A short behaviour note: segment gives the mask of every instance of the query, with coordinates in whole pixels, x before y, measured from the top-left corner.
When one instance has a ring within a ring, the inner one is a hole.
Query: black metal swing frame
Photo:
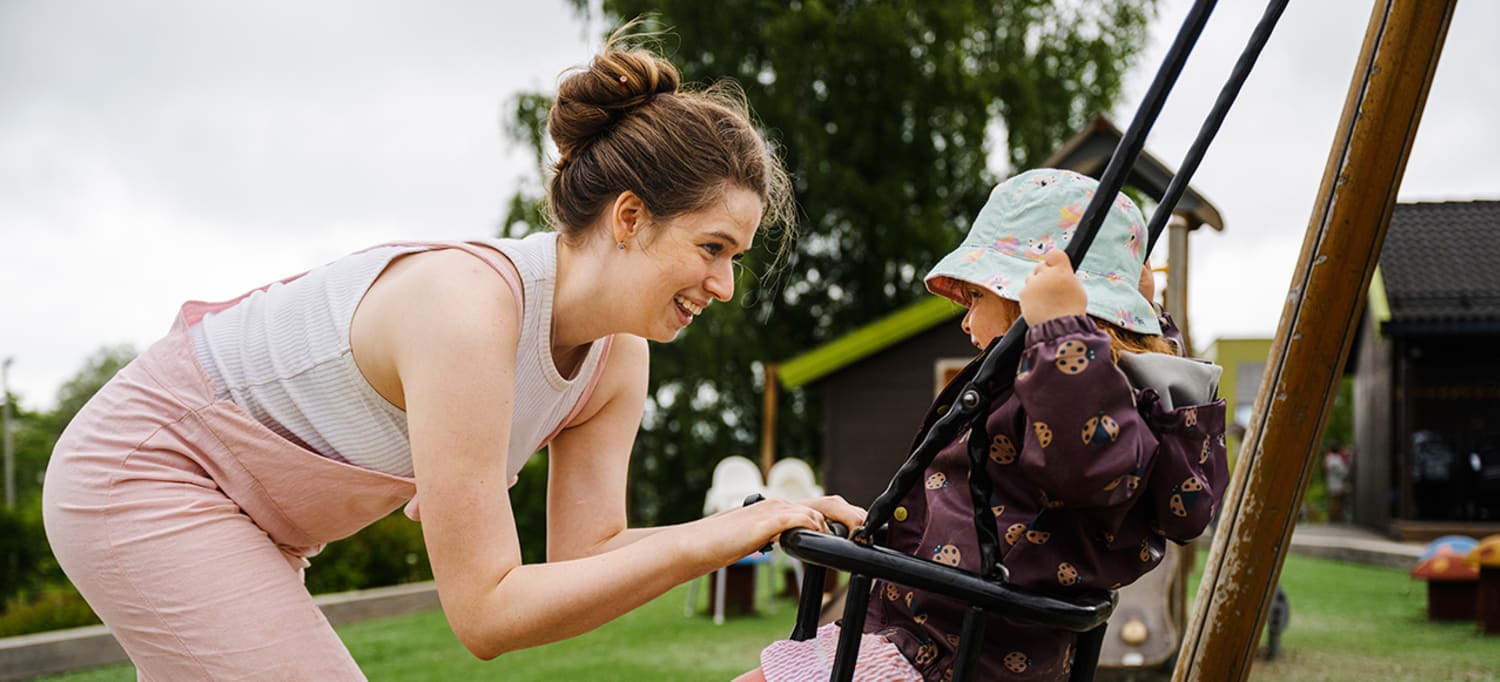
[[[1108,620],[1117,602],[1113,591],[1056,596],[1008,585],[1006,568],[999,562],[997,525],[987,500],[992,486],[985,471],[987,435],[985,420],[991,401],[1011,388],[1028,326],[1022,318],[984,351],[981,362],[953,381],[964,382],[955,399],[919,439],[919,444],[868,510],[866,523],[851,534],[840,527],[832,534],[795,530],[782,534],[782,549],[806,564],[793,640],[808,640],[816,633],[826,571],[833,568],[851,574],[831,681],[852,681],[873,577],[932,592],[967,603],[952,679],[960,682],[975,678],[986,613],[997,613],[1023,623],[1081,633],[1075,648],[1070,680],[1092,680]],[[970,486],[983,573],[977,574],[922,559],[880,546],[879,539],[899,500],[912,488],[935,457],[965,426],[974,431],[969,440]],[[1109,205],[1120,190],[1214,6],[1216,0],[1197,0],[1187,15],[1133,119],[1099,179],[1099,186],[1065,252],[1074,266],[1081,262],[1099,229]],[[1147,258],[1289,0],[1271,0],[1149,223]]]

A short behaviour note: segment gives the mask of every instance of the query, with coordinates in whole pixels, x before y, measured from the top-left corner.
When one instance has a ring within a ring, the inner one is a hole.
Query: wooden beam
[[[1318,458],[1318,441],[1337,388],[1367,287],[1373,273],[1456,0],[1376,0],[1295,272],[1251,423],[1237,460],[1173,680],[1245,681],[1281,569],[1309,475]]]
[[[762,416],[761,451],[760,455],[763,480],[769,476],[770,470],[775,460],[775,440],[777,424],[777,364],[765,363],[764,369],[763,407]]]

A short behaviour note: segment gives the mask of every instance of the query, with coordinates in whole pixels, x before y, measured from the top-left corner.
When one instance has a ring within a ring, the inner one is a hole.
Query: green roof
[[[789,390],[812,382],[928,329],[936,324],[960,315],[965,309],[945,298],[931,296],[779,365],[777,375],[782,385]]]
[[[1391,313],[1386,290],[1380,268],[1377,266],[1374,271],[1368,293],[1368,298],[1370,306],[1370,312],[1375,316],[1375,328],[1382,338],[1384,336],[1383,325],[1391,319]]]

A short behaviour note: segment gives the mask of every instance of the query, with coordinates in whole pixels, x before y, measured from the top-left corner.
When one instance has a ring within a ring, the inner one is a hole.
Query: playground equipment
[[[1428,620],[1474,620],[1476,593],[1479,575],[1478,567],[1466,563],[1465,556],[1477,546],[1475,540],[1465,536],[1450,535],[1437,538],[1431,542],[1418,560],[1418,564],[1411,571],[1411,578],[1426,581],[1428,585]]]
[[[1376,3],[1274,343],[1265,381],[1239,456],[1173,679],[1246,680],[1261,626],[1265,622],[1311,467],[1318,460],[1317,436],[1321,433],[1348,353],[1363,294],[1369,284],[1456,0]],[[982,614],[996,611],[1023,622],[1081,632],[1072,679],[1091,679],[1104,624],[1115,602],[1111,593],[1064,600],[1006,586],[1004,567],[993,560],[996,530],[986,504],[976,504],[975,526],[988,570],[979,576],[882,548],[878,537],[897,500],[918,480],[934,453],[1010,384],[1025,327],[1021,321],[991,348],[978,370],[961,375],[962,388],[945,391],[943,399],[953,401],[945,415],[932,424],[851,539],[802,531],[784,533],[786,551],[812,564],[850,572],[849,598],[832,679],[850,680],[872,576],[932,591],[970,603],[960,639],[966,643],[982,640]],[[1080,261],[1102,219],[1101,202],[1115,195],[1214,3],[1201,0],[1195,3],[1123,140],[1101,178],[1099,194],[1088,209],[1066,253],[1075,264]],[[1272,1],[1172,185],[1184,187],[1286,2]],[[817,596],[805,591],[792,639],[808,639],[816,628]],[[954,679],[971,679],[978,647],[960,648]],[[971,476],[977,501],[987,489],[983,474]],[[1168,215],[1175,199],[1170,187],[1156,214]],[[1153,215],[1151,238],[1153,244],[1161,229]],[[822,582],[813,576],[803,586]]]
[[[1500,634],[1500,535],[1491,535],[1479,540],[1475,547],[1465,556],[1465,562],[1478,569],[1479,576],[1476,594],[1475,617],[1479,630],[1487,635]]]

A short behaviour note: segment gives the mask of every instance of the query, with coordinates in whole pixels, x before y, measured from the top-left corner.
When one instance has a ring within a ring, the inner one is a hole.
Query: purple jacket
[[[1154,389],[1135,389],[1110,359],[1110,338],[1085,315],[1054,319],[1029,330],[1014,389],[995,401],[986,422],[990,437],[987,471],[994,487],[990,505],[998,520],[999,552],[1013,584],[1063,595],[1084,590],[1116,588],[1131,583],[1160,562],[1167,538],[1182,543],[1196,538],[1211,520],[1227,481],[1224,400],[1166,411]],[[904,496],[889,526],[888,543],[893,549],[981,573],[968,484],[967,428],[935,457],[923,484]],[[951,599],[876,580],[864,631],[886,635],[928,680],[950,679],[964,607]],[[978,679],[1063,679],[1069,672],[1076,634],[1020,624],[992,615],[986,625]],[[924,432],[977,369],[976,360],[946,388],[924,420]]]

